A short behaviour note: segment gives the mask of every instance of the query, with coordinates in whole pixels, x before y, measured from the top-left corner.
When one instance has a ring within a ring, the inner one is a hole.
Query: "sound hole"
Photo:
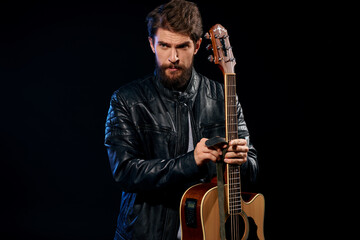
[[[257,227],[253,219],[253,218],[240,214],[237,215],[229,216],[226,221],[225,225],[226,233],[226,239],[229,240],[240,240],[244,238],[244,239],[251,240],[259,240],[259,239],[257,235]],[[248,235],[245,239],[244,237],[245,233]]]
[[[253,218],[249,217],[246,218],[248,218],[249,226],[249,234],[247,239],[250,240],[259,240],[258,236],[257,235],[257,227],[255,223]]]
[[[232,215],[228,217],[225,224],[226,234],[226,239],[229,240],[241,240],[244,235],[245,231],[245,221],[242,215],[238,214],[236,215]]]

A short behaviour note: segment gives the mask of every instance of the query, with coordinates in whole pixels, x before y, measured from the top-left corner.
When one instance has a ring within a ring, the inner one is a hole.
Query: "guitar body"
[[[180,217],[182,236],[182,240],[220,240],[220,222],[217,187],[215,183],[206,183],[202,184],[194,185],[185,192],[181,200],[180,211]],[[232,218],[237,218],[235,221],[239,226],[238,238],[234,239],[257,239],[261,240],[265,239],[263,231],[264,220],[265,202],[264,196],[261,194],[247,193],[242,193],[242,199],[247,199],[247,201],[242,200],[242,212]],[[226,234],[228,240],[232,239],[230,228],[231,217],[229,215],[227,207],[226,209]],[[191,213],[192,209],[189,211],[187,202],[196,203],[196,208],[194,208],[194,215]],[[195,217],[194,221],[190,219],[191,217]],[[225,184],[225,189],[228,187]]]

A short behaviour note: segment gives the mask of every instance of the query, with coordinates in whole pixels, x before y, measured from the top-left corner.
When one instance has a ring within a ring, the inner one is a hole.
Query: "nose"
[[[177,49],[173,49],[172,48],[171,53],[168,59],[171,63],[175,63],[179,61],[178,54],[176,50]]]

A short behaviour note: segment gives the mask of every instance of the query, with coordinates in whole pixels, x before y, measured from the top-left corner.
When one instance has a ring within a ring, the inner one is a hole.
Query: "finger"
[[[203,159],[207,159],[212,161],[214,162],[218,161],[219,157],[220,156],[217,156],[211,153],[203,153],[202,155]]]
[[[227,151],[238,152],[248,152],[249,150],[250,149],[246,146],[240,145],[232,145],[234,146],[230,146]]]
[[[201,148],[202,152],[206,153],[210,153],[216,155],[218,155],[222,153],[221,150],[217,149],[213,149],[205,147],[202,149]]]
[[[220,144],[216,145],[208,148],[210,149],[218,151],[221,156],[223,151],[223,150],[229,146],[225,144]]]
[[[225,158],[247,158],[247,153],[245,152],[227,152],[225,156]]]
[[[211,153],[215,155],[222,155],[222,150],[224,149],[217,147],[208,147],[204,144],[201,149],[202,151],[207,153]]]
[[[220,151],[216,149],[208,148],[207,146],[203,146],[199,148],[199,152],[209,154],[211,154],[217,157],[220,155]]]
[[[244,139],[233,139],[235,140],[231,140],[229,144],[230,146],[237,145],[247,145],[247,141]]]
[[[234,164],[241,165],[247,161],[247,159],[226,159],[228,158],[224,159],[224,162],[228,164]]]

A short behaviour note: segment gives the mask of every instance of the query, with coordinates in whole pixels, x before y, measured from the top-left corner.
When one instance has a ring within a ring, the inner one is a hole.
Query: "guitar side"
[[[263,195],[259,193],[255,194],[256,193],[248,193],[242,192],[243,199],[246,195],[249,199],[248,201],[242,201],[242,203],[243,211],[246,213],[247,217],[251,217],[254,221],[256,226],[257,226],[257,231],[256,236],[257,234],[258,239],[263,240],[265,239],[264,234],[264,225],[265,205],[265,200],[264,195]]]
[[[215,183],[205,183],[201,184],[198,184],[191,187],[183,194],[180,204],[180,213],[181,235],[181,240],[188,240],[192,239],[195,240],[199,240],[206,239],[206,232],[204,229],[204,223],[209,221],[209,216],[203,217],[204,212],[203,210],[205,205],[207,209],[212,209],[211,214],[205,213],[206,215],[210,215],[210,219],[212,218],[214,223],[219,220],[219,211],[217,197],[217,188]],[[196,207],[195,222],[196,222],[193,226],[189,226],[186,220],[186,203],[187,199],[196,200]],[[219,227],[214,228],[215,232],[214,235],[217,236],[221,233]],[[216,192],[214,196],[213,192]]]
[[[182,236],[182,240],[220,240],[220,224],[219,220],[218,193],[216,184],[212,183],[205,183],[196,185],[188,189],[184,194],[181,200],[180,213],[180,219]],[[245,228],[244,239],[250,239],[254,238],[264,240],[263,226],[264,222],[265,200],[263,194],[245,193],[241,195],[249,201],[243,201],[243,210],[242,217],[244,218]],[[185,205],[187,199],[197,199],[196,212],[196,227],[187,225],[185,215]],[[249,217],[253,219],[255,226],[250,225],[248,219]],[[226,184],[224,188],[228,188]]]

